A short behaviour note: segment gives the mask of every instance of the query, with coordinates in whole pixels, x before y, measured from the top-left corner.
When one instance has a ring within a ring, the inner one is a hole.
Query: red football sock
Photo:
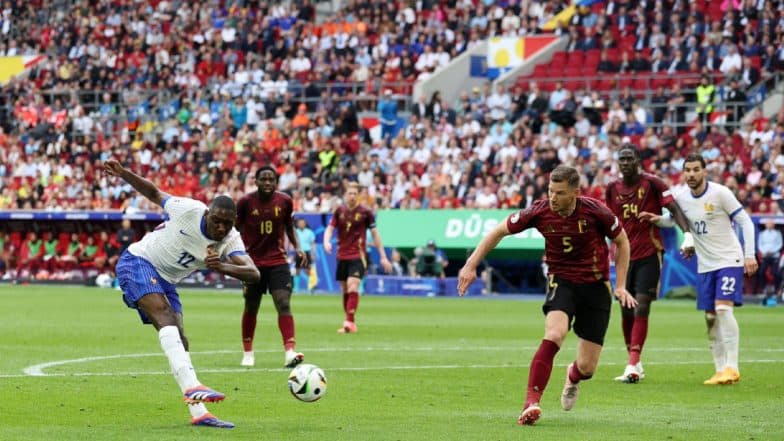
[[[345,292],[343,292],[342,296],[344,312],[348,311],[347,310],[347,306],[349,297],[349,293]]]
[[[355,322],[355,314],[358,306],[359,300],[359,296],[357,292],[348,292],[348,298],[346,304],[346,320],[350,322]]]
[[[581,380],[585,380],[590,379],[593,375],[586,375],[581,372],[577,366],[576,361],[569,365],[568,377],[569,375],[569,381],[575,384],[579,383]]]
[[[551,374],[554,358],[559,350],[559,346],[550,340],[544,339],[541,344],[534,357],[530,366],[528,382],[526,398],[526,407],[531,404],[539,402],[549,380]]]
[[[278,315],[278,324],[281,334],[283,341],[284,347],[286,351],[294,349],[296,345],[295,338],[295,331],[294,320],[292,315]]]
[[[633,315],[623,314],[622,317],[622,327],[624,339],[627,351],[628,352],[630,351],[632,336],[632,331],[634,323],[634,319],[635,319]]]
[[[640,355],[647,336],[648,326],[648,317],[635,317],[633,329],[632,328],[631,343],[629,353],[629,359],[628,364],[633,365],[640,362]]]
[[[255,314],[250,314],[246,312],[243,312],[241,323],[242,333],[243,350],[247,352],[252,351],[253,347],[253,340],[256,327],[257,323],[257,318]]]

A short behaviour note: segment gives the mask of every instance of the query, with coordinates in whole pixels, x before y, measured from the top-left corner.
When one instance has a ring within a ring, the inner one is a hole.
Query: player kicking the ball
[[[558,165],[551,173],[548,191],[549,200],[537,200],[532,206],[511,215],[483,238],[459,273],[458,292],[463,295],[476,278],[476,267],[503,237],[534,227],[545,237],[545,260],[548,265],[549,287],[543,309],[545,316],[545,328],[544,337],[531,363],[525,404],[517,423],[523,425],[533,425],[541,415],[540,401],[551,374],[554,359],[571,327],[579,338],[576,359],[567,367],[565,383],[561,396],[561,405],[564,410],[571,410],[576,403],[580,381],[590,379],[596,370],[611,312],[611,287],[609,281],[609,251],[605,238],[609,238],[617,245],[615,296],[624,307],[635,307],[637,302],[626,290],[626,279],[630,253],[627,236],[616,216],[600,201],[578,195],[580,178],[576,168]]]
[[[164,208],[170,219],[129,247],[121,256],[116,267],[116,272],[126,305],[137,310],[143,323],[153,325],[158,332],[160,344],[168,360],[175,379],[180,387],[192,417],[192,425],[233,428],[234,424],[218,419],[208,411],[204,403],[222,401],[225,395],[202,385],[196,376],[188,350],[189,344],[184,332],[181,301],[174,285],[193,271],[207,268],[249,283],[259,281],[259,273],[246,253],[240,234],[233,228],[236,216],[236,206],[231,197],[217,196],[208,208],[201,202],[187,198],[173,197],[161,191],[151,182],[126,169],[117,160],[107,160],[104,166],[107,173],[121,178],[148,199]]]

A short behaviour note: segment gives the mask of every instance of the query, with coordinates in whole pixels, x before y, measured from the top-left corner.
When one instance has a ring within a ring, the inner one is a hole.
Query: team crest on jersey
[[[577,223],[579,233],[584,233],[587,229],[588,222],[587,221],[583,219],[579,219]]]
[[[251,214],[254,216],[259,216],[260,214],[258,210],[259,209],[254,209]]]
[[[554,228],[552,224],[548,224],[546,229],[548,233],[554,233]]]
[[[715,208],[713,204],[709,202],[706,202],[704,205],[704,209],[706,213],[713,213],[715,210]]]
[[[158,283],[157,278],[153,277],[150,278],[150,283],[154,285],[156,285]]]
[[[642,187],[640,187],[637,192],[638,199],[642,199],[645,193],[645,189]]]
[[[354,219],[356,221],[360,220],[360,213],[356,213]]]
[[[275,206],[274,209],[274,216],[277,217],[278,217],[280,212],[280,208],[279,206]]]

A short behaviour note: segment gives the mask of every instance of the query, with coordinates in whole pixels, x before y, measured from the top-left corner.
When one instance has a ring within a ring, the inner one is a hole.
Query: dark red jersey
[[[662,214],[662,208],[674,201],[671,192],[663,180],[653,175],[643,173],[638,183],[628,188],[622,180],[613,181],[607,188],[605,196],[606,204],[616,215],[620,219],[629,239],[631,248],[631,260],[637,260],[653,255],[663,249],[662,240],[659,228],[649,222],[640,220],[637,215],[643,211],[658,214]]]
[[[293,205],[292,200],[288,195],[275,191],[268,201],[261,200],[258,191],[242,196],[237,205],[237,218],[236,225],[246,246],[248,253],[257,267],[264,267],[274,266],[288,263],[285,245],[286,228],[292,224]]]
[[[336,209],[330,221],[330,225],[335,229],[337,235],[338,245],[337,258],[342,260],[357,259],[365,259],[366,253],[366,244],[367,230],[371,229],[376,227],[375,216],[371,210],[360,204],[353,209],[349,209],[346,205],[342,205]]]
[[[551,210],[548,200],[537,200],[528,208],[512,214],[507,219],[507,227],[511,233],[518,233],[529,228],[535,228],[545,237],[545,257],[549,273],[574,283],[590,283],[609,280],[609,249],[605,238],[615,239],[623,230],[616,216],[602,203],[598,200],[578,195],[574,212],[567,217],[563,217]]]

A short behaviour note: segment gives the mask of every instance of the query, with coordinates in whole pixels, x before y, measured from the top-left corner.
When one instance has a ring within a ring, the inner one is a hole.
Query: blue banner
[[[454,277],[446,278],[393,276],[377,275],[367,275],[364,281],[364,288],[363,292],[366,294],[411,296],[425,296],[429,297],[442,296],[457,296],[457,283],[458,279]],[[477,296],[482,294],[483,285],[479,279],[470,286],[466,295],[473,296]]]

